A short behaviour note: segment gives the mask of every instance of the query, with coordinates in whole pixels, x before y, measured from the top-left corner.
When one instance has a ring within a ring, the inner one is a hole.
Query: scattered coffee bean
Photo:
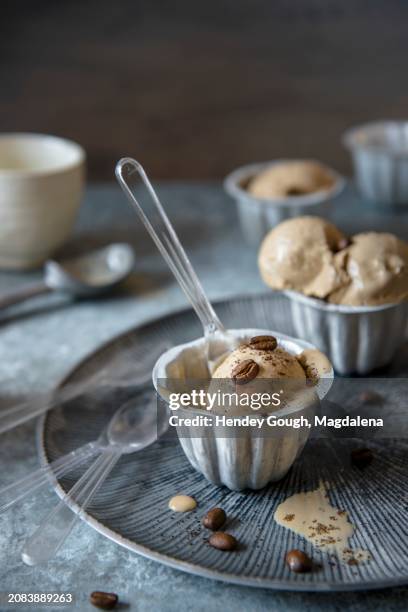
[[[267,351],[272,351],[276,349],[277,345],[277,340],[275,337],[266,335],[259,335],[261,336],[256,336],[250,339],[249,346],[254,349],[262,350]]]
[[[237,540],[230,534],[223,532],[218,531],[213,533],[209,539],[209,544],[213,547],[225,551],[230,551],[234,550],[237,546]]]
[[[259,365],[253,360],[249,359],[241,362],[236,365],[233,369],[231,374],[234,381],[238,384],[245,384],[255,379],[259,371]]]
[[[211,530],[216,531],[222,527],[226,520],[226,513],[222,508],[216,507],[207,512],[207,513],[203,518],[202,522],[204,527]]]
[[[360,469],[363,469],[370,465],[373,460],[373,453],[370,449],[366,448],[359,448],[361,449],[356,449],[351,452],[351,461],[354,466]]]
[[[118,602],[118,597],[116,594],[112,593],[97,591],[93,591],[90,596],[90,600],[91,604],[98,608],[106,610],[110,610],[114,609]]]
[[[383,396],[376,392],[371,390],[368,390],[361,392],[359,396],[359,402],[362,404],[367,404],[365,405],[374,404],[379,404],[383,403],[384,399]]]
[[[311,571],[313,566],[312,559],[305,553],[297,549],[293,549],[286,554],[286,562],[291,570],[297,573],[305,573]]]

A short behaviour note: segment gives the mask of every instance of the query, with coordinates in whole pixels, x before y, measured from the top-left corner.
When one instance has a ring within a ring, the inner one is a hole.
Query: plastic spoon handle
[[[11,407],[5,410],[0,413],[0,434],[4,433],[33,418],[45,412],[53,406],[52,399],[52,393],[41,394],[33,398],[33,399]]]
[[[154,352],[140,368],[136,366],[130,367],[119,377],[109,376],[102,371],[90,379],[86,387],[76,384],[68,385],[56,393],[40,394],[36,395],[29,401],[18,404],[0,412],[0,434],[4,433],[33,418],[42,414],[66,401],[73,399],[85,392],[95,388],[99,385],[108,384],[112,386],[123,387],[128,387],[130,384],[134,389],[143,388],[151,382],[151,369],[158,357],[165,349],[160,345],[160,351]]]
[[[22,553],[22,560],[29,565],[35,565],[48,562],[57,552],[71,531],[78,517],[84,513],[94,494],[104,481],[122,454],[116,450],[106,449],[92,464],[70,491],[61,500],[57,505],[47,516],[31,537],[27,540]],[[81,508],[77,514],[72,511],[67,504],[68,499],[73,499]]]
[[[39,283],[34,285],[30,285],[14,291],[13,292],[3,296],[0,296],[0,309],[5,308],[24,301],[33,297],[47,293],[52,290],[43,282]]]
[[[96,440],[72,451],[47,465],[32,472],[26,476],[7,486],[0,489],[0,513],[4,512],[23,499],[45,484],[49,482],[49,476],[60,478],[66,473],[78,466],[84,461],[89,458],[101,449],[100,445]]]
[[[206,335],[217,331],[225,334],[224,328],[205,294],[201,284],[193,269],[191,264],[161,204],[157,195],[140,163],[131,158],[123,158],[117,163],[115,172],[118,181],[127,198],[138,214],[141,220],[193,307],[203,326]],[[155,208],[159,215],[158,219],[151,213],[146,212],[146,208],[141,205],[135,196],[135,192],[129,179],[134,174],[139,175],[149,194]]]

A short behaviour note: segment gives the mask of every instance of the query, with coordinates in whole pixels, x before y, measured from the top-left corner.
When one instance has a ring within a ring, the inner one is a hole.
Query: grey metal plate
[[[82,518],[101,533],[128,549],[181,570],[209,578],[264,588],[315,591],[326,591],[367,589],[408,583],[408,529],[406,520],[408,479],[408,444],[404,441],[380,441],[369,444],[376,450],[376,460],[363,473],[351,468],[349,462],[350,445],[356,447],[356,441],[336,440],[309,442],[301,457],[283,480],[257,492],[234,492],[212,485],[190,467],[177,441],[165,440],[139,453],[123,457]],[[288,495],[315,487],[321,478],[329,483],[331,503],[349,511],[352,522],[358,526],[352,545],[372,551],[373,560],[366,565],[350,566],[329,562],[329,557],[314,550],[298,536],[276,524],[273,519],[274,508]],[[87,394],[54,409],[40,421],[38,433],[40,454],[43,462],[53,460],[96,437],[115,409],[133,390],[114,389],[91,396]],[[129,348],[146,342],[152,345],[164,339],[174,344],[198,337],[201,330],[192,311],[186,310],[148,323],[116,339],[96,352],[78,366],[64,383],[84,380],[97,369],[112,363],[112,356],[128,355]],[[293,335],[286,298],[270,294],[233,299],[215,304],[222,320],[232,327],[247,326],[274,329]],[[218,551],[207,545],[208,532],[201,527],[201,518],[207,509],[222,504],[230,518],[228,530],[235,534],[241,545],[239,550],[229,553]],[[285,551],[301,547],[322,565],[318,571],[305,575],[290,573],[284,562]],[[168,511],[168,499],[179,492],[190,494],[198,501],[197,511],[180,515]],[[54,482],[58,495],[70,488],[85,468]],[[389,371],[402,376],[401,360]],[[142,407],[144,402],[142,393],[138,398]]]

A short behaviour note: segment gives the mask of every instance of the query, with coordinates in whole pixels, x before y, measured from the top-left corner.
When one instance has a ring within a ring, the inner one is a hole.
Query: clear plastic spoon
[[[129,356],[129,361],[125,360],[123,353],[120,354],[120,362],[116,365],[114,361],[108,366],[98,370],[85,381],[65,385],[59,391],[33,395],[29,400],[21,402],[5,409],[0,412],[0,434],[6,432],[23,423],[48,411],[64,402],[69,401],[82,394],[105,386],[120,387],[142,387],[150,381],[152,369],[159,356],[169,347],[169,343],[163,342],[153,348],[142,343],[136,344],[135,348]],[[115,364],[118,368],[115,373]]]
[[[236,339],[227,332],[215,312],[177,236],[175,231],[164,210],[162,205],[141,164],[132,158],[123,158],[116,165],[115,173],[119,184],[147,230],[191,304],[202,324],[207,344],[208,364],[210,373],[224,353],[236,347]],[[135,194],[135,185],[137,176],[142,181],[150,197],[150,201],[153,205],[153,210],[148,211],[146,206],[142,206]]]
[[[106,442],[106,432],[101,437],[78,448],[52,462],[48,465],[34,471],[7,486],[0,489],[0,513],[7,511],[16,504],[49,482],[51,477],[59,479],[69,472],[82,464],[87,459],[100,452]]]
[[[23,561],[30,566],[45,563],[56,554],[71,531],[77,519],[85,513],[86,509],[96,492],[105,480],[122,454],[135,453],[153,444],[168,427],[169,423],[163,404],[157,404],[156,395],[149,394],[149,398],[143,406],[135,406],[135,399],[128,400],[114,415],[105,432],[105,444],[102,452],[67,494],[65,494],[57,505],[47,516],[31,537],[26,541],[22,554]],[[69,508],[69,502],[75,502],[80,508],[76,514]]]

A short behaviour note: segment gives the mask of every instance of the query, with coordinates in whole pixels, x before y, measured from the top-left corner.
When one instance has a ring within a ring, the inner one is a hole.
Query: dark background
[[[369,119],[408,116],[408,1],[402,0],[250,0],[165,1],[145,0],[32,1],[3,3],[0,30],[0,107],[1,131],[34,131],[59,134],[80,142],[88,151],[90,178],[112,179],[114,162],[124,154],[138,157],[155,178],[218,178],[242,163],[287,156],[320,158],[343,172],[349,171],[349,159],[339,140],[346,127]]]

